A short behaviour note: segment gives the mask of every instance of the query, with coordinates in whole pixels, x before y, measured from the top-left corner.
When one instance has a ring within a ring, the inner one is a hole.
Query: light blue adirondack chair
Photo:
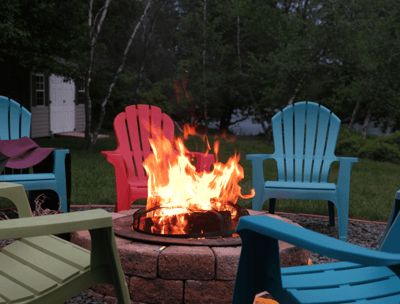
[[[398,191],[386,231],[382,237],[378,251],[350,244],[268,216],[247,216],[240,219],[237,230],[242,240],[242,247],[236,279],[233,300],[233,304],[241,304],[252,303],[256,294],[262,291],[266,291],[273,296],[275,300],[282,304],[319,303],[396,304],[400,303],[400,219],[399,215],[400,203],[400,191]],[[278,239],[313,252],[343,261],[335,263],[308,265],[294,267],[280,268],[280,262]]]
[[[53,173],[41,173],[29,174],[24,168],[22,174],[0,174],[0,182],[9,182],[22,184],[27,191],[40,190],[52,190],[56,192],[59,198],[61,198],[61,210],[67,213],[67,193],[66,180],[65,159],[70,150],[66,149],[57,149],[53,151],[54,160]],[[19,105],[16,101],[0,95],[0,140],[18,139],[24,137],[30,137],[31,118],[31,114],[27,109]]]
[[[334,204],[337,208],[339,232],[339,239],[345,241],[347,237],[349,206],[350,174],[353,163],[358,162],[358,158],[336,157],[334,153],[341,122],[339,118],[325,107],[312,102],[299,102],[288,106],[272,118],[272,125],[275,150],[273,154],[247,154],[246,159],[250,160],[252,167],[252,185],[256,193],[252,200],[252,210],[261,211],[263,203],[269,199],[269,213],[274,214],[276,198],[287,199],[318,200],[327,200],[329,213],[330,225],[334,227]],[[277,164],[278,181],[264,181],[263,161],[267,159],[274,159]],[[328,182],[329,172],[331,163],[339,160],[340,164],[337,184]]]

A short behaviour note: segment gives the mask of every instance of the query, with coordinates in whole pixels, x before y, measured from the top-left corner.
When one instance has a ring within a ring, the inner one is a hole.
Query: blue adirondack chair
[[[400,202],[400,191],[398,191],[386,230],[381,239],[378,251],[365,248],[341,241],[268,216],[247,216],[240,219],[237,230],[242,240],[242,247],[236,279],[233,300],[233,304],[241,304],[252,303],[256,294],[262,291],[267,291],[280,303],[284,304],[301,303],[319,303],[396,304],[400,303],[400,220],[399,216]],[[320,264],[281,268],[280,262],[278,239],[313,252],[343,261],[335,263]]]
[[[53,173],[39,173],[29,174],[28,170],[23,169],[23,174],[0,174],[0,182],[9,182],[22,184],[27,191],[40,190],[52,190],[56,192],[59,198],[61,198],[61,210],[67,213],[67,196],[66,175],[65,162],[66,156],[70,151],[67,149],[58,149],[53,151],[54,160]],[[31,118],[31,114],[27,109],[19,105],[16,101],[0,95],[0,140],[18,139],[24,137],[30,137]]]
[[[263,203],[269,199],[269,213],[274,214],[276,198],[289,199],[318,200],[327,200],[329,213],[330,225],[334,227],[334,204],[337,208],[339,232],[339,239],[345,241],[347,237],[349,206],[350,174],[353,163],[358,162],[358,158],[336,157],[334,153],[341,122],[339,118],[325,107],[312,102],[299,102],[288,106],[272,118],[272,125],[275,150],[273,154],[247,154],[246,159],[250,160],[252,167],[252,185],[256,193],[252,200],[252,210],[261,211]],[[278,181],[264,181],[263,161],[267,159],[274,159],[277,164]],[[331,163],[339,160],[340,166],[337,184],[328,182],[329,172]]]

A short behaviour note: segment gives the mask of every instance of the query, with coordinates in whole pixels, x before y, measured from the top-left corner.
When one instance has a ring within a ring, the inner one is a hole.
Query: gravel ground
[[[364,223],[352,221],[349,221],[347,242],[371,249],[376,249],[380,238],[386,229],[386,225],[373,223]],[[330,236],[337,239],[338,237],[338,224],[336,219],[335,221],[335,226],[331,227],[329,224],[329,219],[325,218],[316,218],[293,215],[279,215],[289,219],[305,228]],[[82,292],[68,301],[71,304],[90,304],[88,303],[97,304],[107,304],[99,299],[93,298]],[[334,262],[338,262],[338,260],[332,259],[325,256],[322,256],[316,253],[311,253],[310,256],[313,264],[329,263]],[[7,244],[13,240],[0,240],[0,248]],[[71,209],[71,212],[85,210],[87,209]],[[109,212],[113,212],[113,208],[105,208]]]

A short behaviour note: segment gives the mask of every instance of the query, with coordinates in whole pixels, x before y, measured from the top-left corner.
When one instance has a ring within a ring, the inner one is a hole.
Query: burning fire
[[[239,196],[245,199],[253,197],[255,193],[254,188],[249,195],[241,195],[241,188],[238,184],[244,177],[243,168],[239,165],[240,155],[235,154],[229,158],[226,164],[218,162],[219,140],[215,141],[213,148],[216,158],[212,171],[199,173],[184,153],[188,152],[181,138],[174,139],[176,150],[168,139],[162,137],[159,130],[152,130],[153,138],[149,139],[153,153],[142,163],[148,175],[148,189],[149,193],[146,210],[159,206],[164,208],[147,213],[147,217],[151,217],[154,224],[152,228],[152,233],[169,234],[188,234],[188,215],[196,211],[208,210],[221,211],[231,210],[232,219],[236,214],[236,210],[228,202],[235,204]],[[188,139],[188,135],[197,135],[195,128],[185,124],[184,129],[184,139]],[[211,147],[205,134],[203,138],[207,144],[206,156]]]

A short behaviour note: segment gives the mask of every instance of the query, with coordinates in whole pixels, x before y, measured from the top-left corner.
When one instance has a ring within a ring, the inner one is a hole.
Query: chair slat
[[[338,136],[340,129],[341,122],[340,120],[335,114],[331,113],[330,117],[329,130],[328,134],[327,139],[325,154],[325,160],[324,160],[321,172],[321,182],[328,182],[330,168],[332,163],[336,158],[334,154]],[[329,111],[328,109],[325,110]]]
[[[391,277],[386,280],[351,286],[349,285],[340,285],[340,289],[338,287],[323,289],[299,290],[287,289],[300,303],[332,303],[332,299],[339,303],[354,301],[362,299],[375,298],[381,298],[379,303],[390,303],[385,301],[384,297],[393,295],[393,293],[398,293],[399,289],[400,279],[397,277]]]
[[[163,114],[162,116],[163,130],[163,136],[173,142],[174,136],[174,124],[172,120],[167,114]]]
[[[19,104],[13,100],[10,100],[10,139],[19,139],[20,137],[20,121],[21,109]]]
[[[1,298],[2,297],[4,297],[10,303],[25,301],[33,298],[34,294],[30,291],[23,287],[12,281],[6,277],[4,275],[0,274],[0,287],[1,285],[0,293],[0,304],[3,303],[8,303]],[[18,269],[13,270],[18,272]]]
[[[55,258],[48,254],[21,242],[15,242],[2,249],[2,253],[3,252],[14,259],[47,276],[58,283],[63,283],[74,276],[78,275],[79,271],[78,269],[60,260]]]
[[[3,96],[0,96],[0,140],[9,140],[9,106],[10,102],[8,98]]]
[[[160,133],[161,136],[162,132],[162,125],[161,127],[162,114],[161,109],[157,107],[151,107],[150,110],[150,117],[151,123],[150,121],[151,131],[151,137],[153,137],[153,133],[156,131]]]
[[[1,271],[12,279],[14,282],[17,281],[19,285],[28,290],[36,295],[42,294],[50,290],[58,285],[57,282],[39,272],[24,264],[4,254],[0,254],[0,259]],[[0,282],[0,286],[4,287],[3,286]]]
[[[293,289],[310,288],[314,289],[325,288],[334,288],[335,286],[342,285],[359,283],[361,284],[390,278],[396,276],[394,272],[387,267],[363,267],[355,269],[334,270],[330,269],[317,273],[308,273],[291,275],[282,277],[283,288]]]
[[[325,145],[326,141],[328,127],[329,121],[330,112],[325,110],[327,109],[322,107],[322,110],[320,106],[319,112],[318,127],[315,152],[315,157],[313,169],[312,180],[314,182],[319,182],[321,168],[322,162],[322,158],[324,154]]]
[[[304,182],[310,182],[313,162],[313,158],[315,146],[315,143],[317,124],[319,107],[316,105],[308,103],[307,108],[306,132],[305,146],[305,150],[304,171],[304,179],[303,177]]]
[[[66,263],[82,271],[86,270],[90,268],[90,252],[77,249],[76,247],[70,245],[70,242],[63,242],[63,240],[59,238],[48,236],[37,236],[35,237],[22,238],[21,242],[48,254],[57,259],[61,260]]]
[[[143,155],[142,163],[150,154],[151,152],[150,141],[149,143],[150,125],[150,110],[148,105],[139,105],[137,106],[138,110],[140,139],[142,147]]]
[[[294,109],[294,116],[295,126],[294,131],[295,153],[295,182],[302,182],[303,170],[304,141],[305,137],[304,138],[305,122],[306,110],[307,106],[306,102],[300,102],[295,104]]]
[[[0,175],[0,182],[10,182],[17,181],[21,182],[26,181],[37,181],[41,180],[44,181],[49,180],[54,181],[55,179],[55,174],[51,173],[38,173],[34,174],[18,174]]]
[[[25,137],[30,137],[31,123],[31,114],[25,107],[21,107],[21,138],[27,136]]]
[[[272,124],[274,142],[274,146],[276,158],[275,158],[277,166],[278,181],[285,181],[285,170],[284,157],[283,144],[282,123],[282,112],[279,112],[273,117],[271,122]]]
[[[294,181],[294,169],[293,164],[294,166],[293,155],[293,118],[293,106],[289,106],[282,111],[283,119],[284,145],[284,149],[286,169],[286,181]]]
[[[130,139],[126,138],[127,142],[125,143],[127,144],[131,143],[132,149],[132,154],[129,159],[126,159],[125,163],[130,164],[133,169],[132,155],[133,157],[134,163],[137,170],[136,175],[139,180],[146,180],[146,178],[142,164],[143,160],[143,153],[141,147],[138,122],[139,116],[138,110],[135,105],[126,107],[125,111],[126,115],[126,122],[128,127],[129,133],[129,138]]]
[[[298,183],[300,182],[272,181],[268,181],[266,182],[265,183],[265,187],[272,188],[276,188],[297,189],[301,189],[308,190],[306,189],[321,190],[335,190],[336,188],[336,184],[332,183],[316,183],[306,182]]]

